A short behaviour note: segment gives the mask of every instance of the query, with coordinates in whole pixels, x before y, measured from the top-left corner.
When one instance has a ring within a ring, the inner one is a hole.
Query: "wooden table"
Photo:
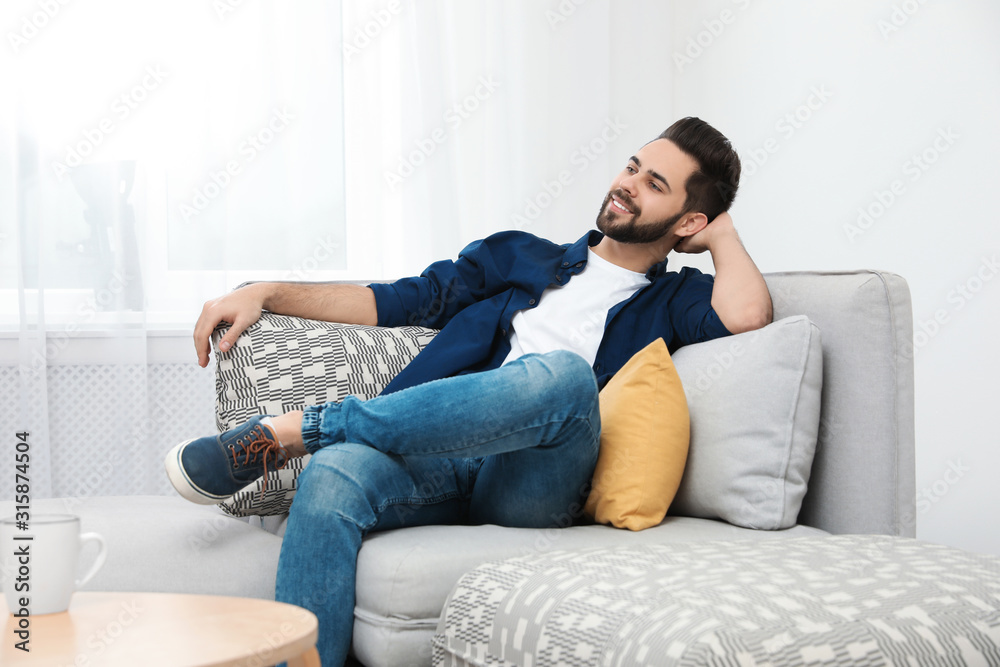
[[[294,605],[258,599],[188,594],[108,592],[78,592],[73,595],[68,612],[30,617],[29,653],[15,648],[18,619],[8,613],[0,647],[0,663],[5,667],[50,665],[64,667],[129,666],[266,667],[284,661],[291,667],[321,667],[315,644],[319,632],[315,614]]]

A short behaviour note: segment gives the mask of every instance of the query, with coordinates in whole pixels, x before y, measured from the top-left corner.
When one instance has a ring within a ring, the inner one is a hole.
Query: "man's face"
[[[621,243],[638,244],[655,242],[668,233],[675,222],[682,217],[684,204],[687,196],[685,185],[689,176],[698,168],[694,158],[680,150],[673,142],[665,139],[657,139],[644,146],[630,159],[621,173],[617,175],[597,217],[597,228],[608,237]]]

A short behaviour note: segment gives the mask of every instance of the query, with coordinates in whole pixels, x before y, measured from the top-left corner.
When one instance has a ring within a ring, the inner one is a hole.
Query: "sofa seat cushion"
[[[434,640],[434,666],[528,665],[535,667],[562,665],[662,664],[683,665],[935,664],[1000,665],[1000,557],[980,555],[905,538],[851,535],[766,541],[631,545],[525,556],[483,566],[463,577],[450,597]]]
[[[195,505],[178,497],[162,496],[130,496],[32,500],[31,515],[43,513],[74,514],[80,516],[82,532],[98,532],[107,543],[107,561],[83,590],[195,593],[273,599],[281,538],[241,520],[223,514],[218,508]],[[14,514],[14,502],[4,500],[0,505],[0,517]],[[80,561],[88,563],[97,548],[87,546]]]
[[[432,636],[449,593],[463,574],[488,561],[518,556],[544,557],[559,550],[606,546],[640,546],[704,540],[767,540],[826,534],[816,529],[800,525],[784,531],[758,531],[741,528],[719,521],[681,517],[668,517],[659,525],[637,533],[598,525],[577,526],[561,529],[539,530],[487,526],[425,526],[370,534],[365,539],[358,558],[357,589],[353,650],[358,659],[369,667],[405,664],[429,665]]]

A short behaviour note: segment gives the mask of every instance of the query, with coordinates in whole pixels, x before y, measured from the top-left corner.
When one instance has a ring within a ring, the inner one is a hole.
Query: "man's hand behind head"
[[[673,249],[678,253],[698,254],[707,250],[711,251],[714,243],[723,236],[736,234],[731,215],[727,212],[723,212],[702,228],[699,232],[681,239]]]

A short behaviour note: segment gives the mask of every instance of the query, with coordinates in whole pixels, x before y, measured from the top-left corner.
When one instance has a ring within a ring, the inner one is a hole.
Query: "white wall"
[[[994,1],[830,0],[807,2],[787,0],[676,1],[673,20],[674,116],[697,115],[714,124],[734,141],[744,161],[745,177],[733,214],[745,243],[761,270],[876,268],[900,273],[910,284],[916,330],[915,347],[918,538],[1000,555],[1000,486],[994,481],[1000,462],[995,379],[1000,373],[995,333],[1000,322],[1000,234],[993,199],[997,190],[1000,105],[1000,4]],[[871,218],[860,218],[859,209],[867,209]]]

